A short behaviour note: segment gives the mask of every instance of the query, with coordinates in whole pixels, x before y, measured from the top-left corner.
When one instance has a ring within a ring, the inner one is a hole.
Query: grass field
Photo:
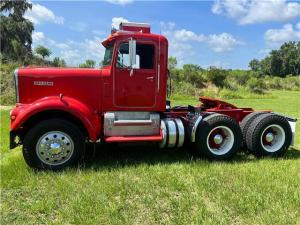
[[[19,148],[11,151],[8,148],[9,110],[1,110],[1,224],[300,224],[300,125],[297,126],[296,147],[290,149],[285,157],[280,159],[257,159],[252,156],[240,154],[231,162],[209,162],[203,159],[195,158],[185,149],[175,152],[165,152],[149,146],[113,148],[98,146],[94,157],[87,162],[84,168],[73,168],[59,173],[47,172],[34,172],[26,166]],[[271,109],[300,119],[300,92],[284,91],[272,92],[273,98],[267,99],[238,99],[230,101],[240,106],[250,106],[259,109]],[[176,99],[175,104],[191,104],[198,103],[194,99]]]

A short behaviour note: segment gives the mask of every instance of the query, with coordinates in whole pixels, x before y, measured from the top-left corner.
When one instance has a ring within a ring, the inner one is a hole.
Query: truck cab
[[[113,31],[111,35],[102,43],[106,49],[103,64],[104,68],[110,69],[110,76],[103,78],[103,83],[104,93],[110,98],[105,100],[111,104],[103,106],[104,110],[155,111],[164,111],[166,106],[166,93],[167,71],[168,47],[167,39],[163,36],[150,33],[150,26],[147,24],[135,24],[121,23],[120,31]],[[108,93],[112,94],[110,97]]]
[[[101,43],[105,48],[105,54],[102,63],[103,67],[99,69],[29,67],[17,69],[14,74],[17,103],[10,115],[11,122],[10,131],[10,149],[14,148],[19,145],[23,145],[23,155],[26,162],[31,168],[42,169],[59,170],[71,165],[79,163],[85,152],[85,143],[89,141],[95,144],[100,141],[101,143],[148,142],[156,143],[157,147],[175,149],[188,146],[194,149],[195,154],[204,156],[210,159],[219,160],[231,159],[237,153],[241,146],[257,156],[282,156],[293,142],[296,120],[292,118],[267,111],[255,111],[251,108],[240,108],[221,100],[200,97],[201,104],[197,106],[175,106],[171,108],[166,99],[168,74],[168,41],[164,36],[151,33],[150,24],[134,23],[120,23],[120,30],[115,30]]]

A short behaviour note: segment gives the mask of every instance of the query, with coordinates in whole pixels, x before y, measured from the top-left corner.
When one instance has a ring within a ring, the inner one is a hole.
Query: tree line
[[[274,76],[285,77],[288,75],[300,75],[300,42],[289,42],[285,43],[277,50],[272,50],[263,60],[254,59],[249,62],[249,66],[251,70],[261,75],[269,75]]]

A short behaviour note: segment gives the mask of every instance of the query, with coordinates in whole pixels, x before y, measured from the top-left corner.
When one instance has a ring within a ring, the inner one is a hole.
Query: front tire
[[[29,166],[36,169],[53,170],[60,170],[72,165],[78,162],[83,156],[85,146],[84,141],[84,137],[82,133],[79,128],[72,123],[66,120],[62,119],[50,119],[41,122],[37,124],[28,131],[24,138],[23,149],[23,155],[26,162]]]
[[[207,157],[214,160],[223,160],[232,158],[240,148],[242,139],[242,134],[239,126],[237,122],[229,116],[217,114],[213,114],[203,119],[203,120],[199,125],[197,129],[196,138],[196,149],[198,153]]]

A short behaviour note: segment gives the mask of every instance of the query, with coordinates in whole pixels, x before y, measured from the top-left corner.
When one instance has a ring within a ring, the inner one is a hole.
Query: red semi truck
[[[151,33],[149,24],[135,23],[120,23],[120,30],[113,30],[110,36],[102,42],[105,49],[102,69],[56,68],[50,68],[30,67],[17,69],[14,74],[15,79],[17,104],[11,112],[10,148],[14,148],[18,145],[23,144],[23,155],[27,164],[32,168],[57,170],[73,164],[77,163],[84,153],[86,141],[99,141],[107,143],[138,142],[156,142],[160,148],[179,148],[187,144],[194,149],[196,153],[203,155],[210,159],[220,160],[232,158],[242,145],[252,153],[258,156],[282,156],[293,142],[296,119],[285,116],[269,111],[255,111],[250,108],[240,108],[220,100],[200,97],[201,104],[197,106],[179,106],[171,107],[170,102],[166,100],[167,93],[168,65],[168,41],[164,36]]]

